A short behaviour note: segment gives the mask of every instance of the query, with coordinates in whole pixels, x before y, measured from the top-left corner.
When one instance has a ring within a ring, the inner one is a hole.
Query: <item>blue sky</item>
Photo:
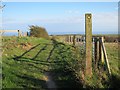
[[[24,32],[29,31],[29,25],[36,25],[40,26],[45,27],[49,34],[57,34],[70,33],[74,33],[83,34],[85,31],[85,21],[84,17],[85,13],[92,13],[93,29],[93,34],[99,34],[110,33],[110,34],[119,32],[118,31],[118,3],[116,2],[74,2],[51,2],[4,2],[3,4],[7,5],[6,6],[3,11],[2,16],[3,14],[3,20],[2,25],[3,23],[3,29],[11,30],[16,29],[22,30]]]

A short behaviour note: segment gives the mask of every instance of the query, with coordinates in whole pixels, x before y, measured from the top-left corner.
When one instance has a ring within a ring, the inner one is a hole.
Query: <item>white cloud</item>
[[[20,23],[24,24],[25,22],[25,24],[30,23],[39,23],[37,22],[42,23],[84,23],[85,19],[84,21],[84,15],[76,15],[78,16],[73,16],[61,18],[60,17],[54,18],[55,17],[51,18],[38,18],[30,19],[32,18],[22,20],[22,19],[19,20],[11,18],[3,18],[3,24]],[[96,13],[92,14],[93,21],[93,25],[94,24],[97,26],[101,26],[99,25],[104,26],[116,26],[118,22],[117,23],[118,19],[118,13],[116,12],[110,12],[112,13],[108,12],[110,13],[105,12],[103,13]]]
[[[107,13],[109,12],[105,12],[103,13],[99,13],[93,14],[93,32],[95,32],[99,30],[101,32],[118,32],[118,16],[117,12],[111,12]]]
[[[79,14],[81,12],[78,10],[68,10],[64,12],[67,14]]]
[[[56,18],[39,18],[29,19],[21,20],[23,19],[17,20],[11,18],[7,19],[9,18],[4,18],[3,20],[3,24],[13,24],[17,23],[21,24],[19,23],[23,24],[26,23],[24,24],[29,23],[77,23],[81,22],[81,17],[75,16],[77,17],[72,17],[58,18],[60,17]]]
[[[64,18],[55,18],[41,19],[34,19],[30,21],[35,22],[48,23],[80,23],[81,19],[80,17],[66,17]]]
[[[17,20],[8,18],[4,19],[4,22],[3,23],[6,28],[6,26],[15,25],[13,26],[18,25],[29,25],[33,24],[38,25],[45,25],[43,24],[51,25],[52,23],[53,27],[55,25],[59,25],[55,27],[59,28],[57,27],[64,28],[65,28],[69,26],[70,28],[75,27],[77,28],[78,26],[78,30],[82,30],[80,29],[84,30],[85,20],[85,16],[83,13],[82,15],[74,16],[67,17],[61,18],[63,17],[59,18],[60,17],[53,18],[55,17],[49,18],[37,18],[22,20],[23,19]],[[93,28],[93,32],[100,31],[111,32],[115,32],[113,31],[117,32],[118,28],[118,13],[117,11],[115,12],[108,12],[98,13],[94,13],[92,14]],[[59,27],[61,26],[63,25],[63,27]],[[67,25],[66,27],[64,26]],[[55,29],[54,27],[53,29]],[[49,28],[48,29],[49,31]]]
[[[9,24],[17,22],[17,20],[13,18],[11,18],[3,17],[2,19],[2,23],[5,24]]]
[[[103,13],[99,13],[93,14],[93,23],[98,24],[96,25],[107,26],[117,26],[118,24],[118,12],[105,12]]]

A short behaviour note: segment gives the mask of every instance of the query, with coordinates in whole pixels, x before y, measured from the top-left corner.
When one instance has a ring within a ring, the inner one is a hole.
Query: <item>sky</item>
[[[4,4],[6,5],[3,10],[2,15],[2,29],[7,30],[20,30],[23,32],[29,31],[29,26],[31,25],[35,25],[40,26],[46,28],[47,32],[50,34],[84,34],[85,32],[85,14],[87,13],[91,13],[92,15],[92,30],[93,34],[117,34],[118,32],[118,2],[3,2],[3,6]]]
[[[3,0],[1,1],[8,2],[118,2],[120,0]]]

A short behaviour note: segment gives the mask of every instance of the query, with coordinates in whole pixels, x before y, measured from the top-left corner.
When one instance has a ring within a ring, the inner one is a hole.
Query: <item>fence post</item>
[[[102,36],[101,41],[102,41],[101,44],[102,42],[102,47],[103,55],[105,58],[105,63],[107,67],[109,75],[111,75],[111,73],[109,63],[106,51],[104,44],[104,38]]]
[[[69,45],[71,41],[71,39],[70,34],[69,36]]]
[[[66,43],[70,42],[69,41],[69,38],[66,34]]]
[[[99,39],[99,61],[101,61],[101,50],[102,52],[101,46],[102,48],[101,41],[101,36]]]
[[[99,58],[99,38],[97,37],[93,38],[95,39],[95,52],[94,50],[95,54],[94,52],[95,56],[95,67],[96,69],[98,64]]]
[[[99,57],[100,55],[99,59],[103,64],[104,62],[104,57],[102,47],[102,43],[104,42],[104,38],[102,37],[100,37],[99,44]]]
[[[103,51],[102,49],[101,56],[102,56],[101,59],[102,63],[104,63],[104,56]],[[101,37],[101,42],[104,43],[104,39],[105,38]],[[101,46],[101,48],[102,48],[102,47]]]
[[[86,39],[85,37],[86,45],[86,75],[89,75],[91,78],[92,72],[92,15],[90,14],[85,14],[85,35]]]
[[[18,30],[18,37],[20,37],[20,30]]]
[[[76,36],[74,34],[73,37],[73,46],[75,46],[76,40],[75,41]]]

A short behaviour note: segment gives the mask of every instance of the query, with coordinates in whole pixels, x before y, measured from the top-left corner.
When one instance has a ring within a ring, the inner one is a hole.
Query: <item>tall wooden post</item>
[[[85,34],[86,48],[86,75],[90,76],[91,78],[92,72],[92,15],[90,14],[85,14]]]

